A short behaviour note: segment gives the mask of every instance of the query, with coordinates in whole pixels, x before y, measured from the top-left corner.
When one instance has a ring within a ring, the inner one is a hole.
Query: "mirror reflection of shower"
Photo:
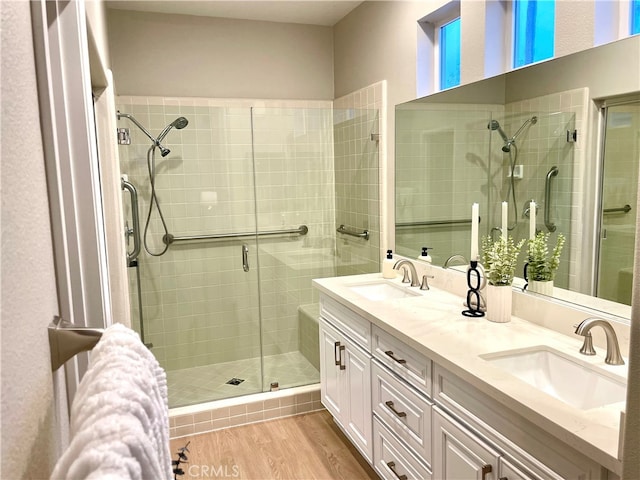
[[[153,137],[151,133],[131,115],[117,111],[117,119],[126,118],[136,125],[153,143],[147,152],[147,163],[151,193],[149,207],[145,224],[143,236],[143,241],[144,247],[148,254],[154,256],[161,256],[168,250],[169,245],[165,244],[163,249],[158,252],[152,252],[148,245],[147,240],[148,229],[153,210],[154,203],[159,217],[161,221],[165,236],[169,233],[160,205],[155,192],[155,180],[156,176],[155,153],[156,147],[160,152],[162,157],[169,155],[170,150],[161,144],[164,139],[173,128],[178,129],[184,129],[188,124],[188,120],[184,117],[179,117],[165,127],[157,137]]]
[[[518,211],[516,198],[515,177],[515,172],[518,154],[518,148],[515,140],[521,135],[527,126],[536,124],[538,120],[538,116],[533,116],[525,120],[525,121],[512,137],[508,137],[497,120],[492,120],[488,123],[487,128],[492,131],[497,131],[504,142],[502,147],[502,151],[509,154],[509,166],[510,172],[509,176],[508,191],[504,201],[508,201],[513,207],[514,213],[514,223],[507,226],[508,231],[514,230],[518,224]]]

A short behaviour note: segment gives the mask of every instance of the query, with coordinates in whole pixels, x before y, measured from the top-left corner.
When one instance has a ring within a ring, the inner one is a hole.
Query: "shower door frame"
[[[604,216],[603,212],[604,206],[605,159],[606,149],[607,131],[609,120],[609,108],[623,105],[636,104],[640,109],[640,97],[636,96],[632,96],[603,101],[599,107],[600,131],[600,136],[598,144],[598,161],[597,165],[598,171],[596,215],[595,243],[593,261],[592,294],[596,297],[600,298],[600,282],[603,234],[604,228]],[[636,193],[640,184],[640,179],[636,176]],[[637,207],[637,202],[631,205],[632,211]]]

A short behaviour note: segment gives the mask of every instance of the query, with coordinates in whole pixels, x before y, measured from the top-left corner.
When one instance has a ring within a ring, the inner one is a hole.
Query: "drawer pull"
[[[340,370],[345,370],[347,366],[342,363],[344,359],[342,355],[342,352],[344,352],[346,347],[343,345],[342,344],[339,348],[339,362]]]
[[[406,417],[407,414],[404,412],[400,412],[395,409],[393,401],[386,401],[385,404],[389,409],[399,417]]]
[[[387,356],[391,357],[392,359],[398,363],[403,364],[407,363],[406,362],[406,360],[395,357],[393,351],[389,350],[384,352]]]
[[[336,366],[340,365],[340,360],[338,354],[338,348],[340,347],[340,343],[339,341],[334,343],[334,356],[335,364]]]
[[[394,473],[399,480],[407,480],[407,476],[405,475],[398,475],[398,474],[395,469],[395,462],[388,462],[387,465],[390,470]]]
[[[487,465],[482,466],[481,473],[481,478],[482,480],[486,480],[486,475],[492,472],[492,466],[489,464],[485,464]]]

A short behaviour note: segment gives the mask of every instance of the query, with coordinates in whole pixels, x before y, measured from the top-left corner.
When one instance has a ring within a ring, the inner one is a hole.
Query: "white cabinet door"
[[[433,420],[434,432],[433,442],[434,452],[432,465],[434,478],[445,480],[497,480],[497,470],[500,454],[475,436],[436,407],[433,408],[434,416]]]
[[[321,401],[365,458],[372,463],[372,420],[371,397],[371,357],[321,318],[320,323],[321,385]]]
[[[344,355],[341,360],[346,367],[346,385],[348,404],[348,421],[344,425],[351,437],[368,461],[372,463],[372,419],[371,396],[371,364],[369,356],[352,345],[348,343]]]
[[[345,347],[341,344],[342,337],[336,330],[332,328],[323,321],[320,321],[320,328],[321,390],[321,400],[323,404],[327,409],[337,420],[342,421],[343,412],[344,376],[337,363],[341,347]]]

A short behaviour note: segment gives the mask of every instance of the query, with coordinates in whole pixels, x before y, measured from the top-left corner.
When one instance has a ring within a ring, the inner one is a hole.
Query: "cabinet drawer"
[[[397,378],[374,360],[372,364],[372,403],[374,412],[386,426],[414,450],[416,454],[428,464],[431,464],[431,405],[427,400]]]
[[[336,301],[324,295],[320,296],[320,315],[330,322],[366,351],[371,353],[371,326],[370,322]]]
[[[432,388],[431,383],[431,375],[432,365],[431,360],[379,328],[374,325],[372,329],[373,355],[376,358],[387,367],[427,396],[431,397]]]
[[[432,474],[430,469],[419,460],[381,423],[379,419],[374,416],[373,426],[374,444],[374,468],[381,478],[389,480],[397,480],[401,478],[423,480],[432,480]]]
[[[505,478],[509,480],[563,480],[563,477],[552,471],[531,457],[529,459],[529,463],[534,463],[534,466],[528,468],[514,460],[502,457],[499,463],[499,478],[501,479]]]

